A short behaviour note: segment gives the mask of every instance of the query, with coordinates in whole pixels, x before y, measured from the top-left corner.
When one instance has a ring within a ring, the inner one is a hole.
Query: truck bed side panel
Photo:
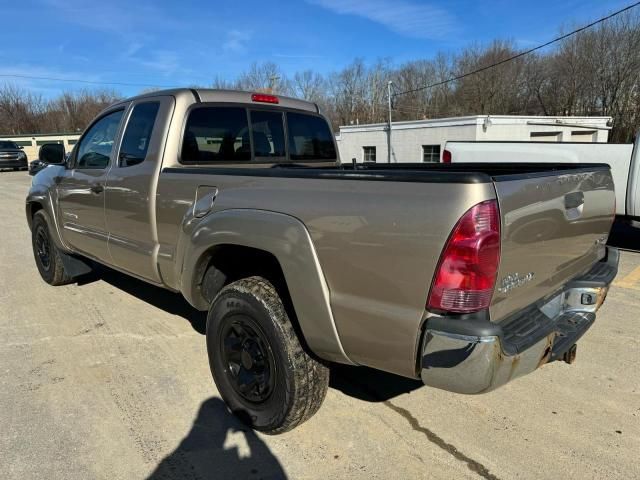
[[[358,363],[407,376],[414,376],[418,341],[430,284],[442,249],[453,227],[462,214],[474,204],[496,197],[491,183],[424,183],[321,179],[261,177],[163,172],[160,178],[158,194],[158,232],[160,244],[159,260],[163,278],[178,284],[179,271],[170,272],[180,254],[182,225],[188,217],[197,185],[217,186],[219,192],[214,204],[214,212],[230,209],[257,209],[283,213],[302,220],[311,235],[330,294],[331,306],[342,345],[349,358]],[[304,284],[306,279],[302,277],[297,280]]]

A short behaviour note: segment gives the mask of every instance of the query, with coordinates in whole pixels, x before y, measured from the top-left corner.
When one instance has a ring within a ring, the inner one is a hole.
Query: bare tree
[[[290,92],[290,85],[286,76],[275,63],[271,62],[259,63],[254,62],[248,71],[240,74],[235,84],[236,88],[243,90],[286,94]]]

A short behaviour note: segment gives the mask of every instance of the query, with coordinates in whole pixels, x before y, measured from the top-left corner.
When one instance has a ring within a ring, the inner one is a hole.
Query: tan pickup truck
[[[326,395],[331,362],[367,366],[408,377],[421,378],[425,384],[459,393],[483,393],[554,360],[573,361],[576,342],[591,325],[617,271],[618,253],[605,245],[615,212],[613,181],[607,165],[558,164],[443,164],[341,165],[331,130],[315,104],[267,94],[209,90],[185,89],[155,92],[123,101],[106,109],[89,126],[67,159],[60,145],[44,145],[39,159],[48,166],[35,175],[26,202],[26,214],[32,233],[34,257],[43,280],[53,285],[69,283],[99,262],[163,288],[182,293],[192,306],[208,313],[206,340],[213,379],[229,408],[256,429],[271,433],[287,431],[314,415]]]

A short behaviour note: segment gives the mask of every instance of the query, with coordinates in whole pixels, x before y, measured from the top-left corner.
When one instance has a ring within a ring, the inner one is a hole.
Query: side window
[[[289,143],[289,154],[291,160],[335,160],[337,156],[331,132],[327,123],[322,117],[304,114],[288,112],[287,119]]]
[[[423,162],[430,163],[440,163],[440,145],[422,145],[423,155]]]
[[[123,115],[124,110],[119,110],[111,113],[103,117],[93,124],[77,146],[78,152],[76,157],[75,168],[82,169],[104,169],[108,166],[110,156],[113,146],[118,128]]]
[[[202,107],[191,110],[186,124],[180,160],[185,163],[204,163],[222,161],[228,162],[239,161],[247,161],[251,159],[251,144],[246,109],[236,107]]]
[[[139,164],[145,160],[147,153],[150,139],[159,107],[159,102],[144,102],[135,106],[127,124],[124,134],[119,156],[119,165],[122,167],[127,167]]]
[[[253,144],[255,157],[285,157],[286,154],[285,149],[283,119],[282,112],[264,111],[251,111],[251,124],[253,136]]]
[[[376,147],[374,146],[364,146],[363,149],[363,160],[366,164],[368,162],[375,163],[376,161]]]

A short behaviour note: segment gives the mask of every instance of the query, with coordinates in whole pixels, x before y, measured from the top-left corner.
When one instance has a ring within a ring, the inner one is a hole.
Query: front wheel
[[[206,338],[210,365],[214,380],[222,397],[232,412],[253,428],[271,434],[281,433],[292,429],[305,421],[315,414],[323,402],[328,388],[329,369],[310,356],[303,348],[280,298],[272,284],[260,277],[251,277],[234,282],[222,289],[212,304],[208,314]]]
[[[42,211],[37,211],[34,216],[32,223],[32,245],[35,261],[40,274],[43,280],[51,285],[62,285],[70,282],[71,278],[66,272],[58,249],[51,238],[46,214]]]

